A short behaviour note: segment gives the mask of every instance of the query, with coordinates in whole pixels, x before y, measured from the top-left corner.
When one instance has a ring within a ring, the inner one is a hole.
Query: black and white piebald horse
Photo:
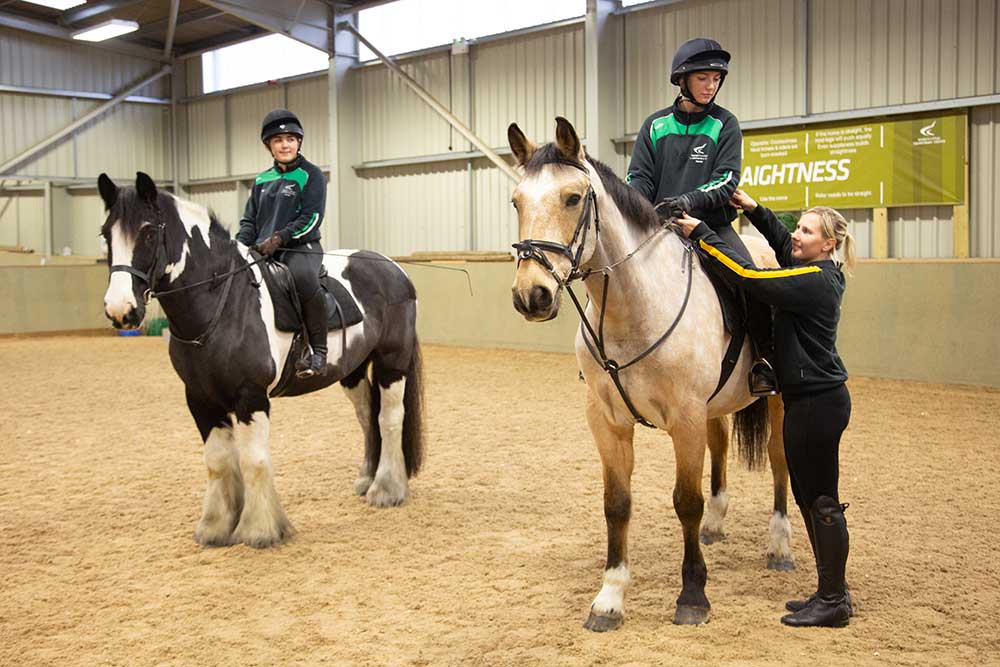
[[[274,489],[269,450],[270,402],[292,349],[294,335],[276,330],[272,297],[262,281],[261,268],[204,207],[158,190],[150,177],[138,172],[135,187],[118,187],[103,173],[97,184],[109,214],[101,230],[109,247],[110,279],[104,300],[106,316],[119,328],[138,328],[144,317],[148,297],[158,297],[170,324],[169,359],[185,385],[188,406],[203,439],[208,478],[201,517],[193,537],[203,545],[245,544],[259,548],[280,544],[294,533]],[[326,271],[350,292],[363,314],[363,321],[331,336],[327,375],[283,383],[281,395],[295,395],[318,390],[339,382],[352,402],[365,436],[365,455],[354,487],[373,507],[400,505],[408,496],[408,478],[418,471],[422,459],[421,360],[415,327],[416,297],[412,283],[400,266],[381,255],[363,250],[324,256]]]

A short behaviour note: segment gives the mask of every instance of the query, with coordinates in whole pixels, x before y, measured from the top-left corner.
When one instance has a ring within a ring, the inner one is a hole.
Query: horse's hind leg
[[[372,423],[372,385],[367,376],[369,361],[367,360],[341,381],[342,388],[354,407],[357,418],[364,435],[365,447],[363,458],[354,487],[355,493],[361,496],[365,496],[373,481],[380,454],[380,440],[377,425]]]
[[[257,548],[274,546],[282,543],[292,536],[294,530],[279,501],[274,485],[269,449],[269,401],[265,389],[250,385],[243,385],[238,391],[237,407],[235,411],[237,419],[233,429],[239,456],[239,463],[244,483],[244,505],[239,521],[233,533],[233,540]]]
[[[702,543],[708,545],[725,539],[723,520],[728,510],[728,496],[726,492],[727,480],[727,460],[729,441],[729,424],[726,416],[709,420],[707,424],[708,446],[711,457],[711,495],[701,528],[700,536]]]
[[[202,514],[194,533],[194,539],[204,546],[223,546],[232,543],[232,534],[241,512],[243,504],[243,482],[233,436],[231,420],[224,410],[212,407],[208,402],[193,396],[188,393],[188,404],[204,440],[204,456],[208,479],[204,497]]]
[[[631,479],[634,463],[633,441],[634,427],[610,423],[606,418],[598,398],[588,392],[587,419],[601,457],[604,483],[604,509],[607,526],[607,558],[602,587],[592,604],[589,616],[584,625],[589,630],[600,632],[612,630],[620,626],[624,618],[624,597],[630,581],[627,550],[627,540],[631,509]]]
[[[770,437],[768,443],[768,454],[773,477],[774,499],[773,513],[769,525],[769,541],[767,553],[767,567],[774,570],[787,571],[796,568],[791,546],[791,528],[787,513],[788,471],[784,450],[783,437],[783,419],[784,411],[780,396],[768,398],[768,405],[770,421]]]
[[[380,448],[377,467],[372,481],[366,493],[368,504],[377,507],[397,506],[406,500],[408,493],[408,479],[402,444],[404,413],[404,398],[407,380],[405,373],[388,369],[376,358],[373,368],[373,379],[377,385],[372,393],[372,405],[374,410],[377,401],[378,417],[377,421],[380,439]]]

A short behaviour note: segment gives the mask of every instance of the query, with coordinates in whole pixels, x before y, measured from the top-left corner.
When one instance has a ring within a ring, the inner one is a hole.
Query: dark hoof
[[[702,544],[709,545],[719,542],[724,541],[726,537],[725,533],[721,531],[710,531],[702,530],[700,534],[700,539]]]
[[[606,632],[614,630],[621,626],[623,622],[623,617],[620,613],[612,616],[606,616],[598,615],[593,611],[591,611],[588,618],[584,624],[584,628],[594,632]]]
[[[795,569],[794,557],[780,557],[769,553],[767,561],[767,569],[779,571],[794,571]]]
[[[700,625],[709,622],[709,608],[703,607],[696,607],[684,605],[677,605],[673,622],[675,625]]]

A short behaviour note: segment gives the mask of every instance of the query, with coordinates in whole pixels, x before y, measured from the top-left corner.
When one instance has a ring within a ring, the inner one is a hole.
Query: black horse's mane
[[[106,237],[114,221],[120,221],[126,237],[135,238],[144,223],[162,219],[168,223],[182,224],[175,199],[166,193],[157,191],[155,206],[139,197],[135,187],[131,186],[119,187],[115,202],[108,211],[108,218],[101,231]],[[209,236],[227,242],[232,239],[229,231],[220,223],[214,211],[208,209],[210,223]]]
[[[605,189],[625,218],[644,230],[653,230],[661,226],[661,220],[650,202],[634,189],[622,181],[609,166],[588,155],[587,159],[598,173]],[[525,166],[526,174],[536,174],[544,166],[550,164],[564,164],[569,162],[553,142],[539,146]]]

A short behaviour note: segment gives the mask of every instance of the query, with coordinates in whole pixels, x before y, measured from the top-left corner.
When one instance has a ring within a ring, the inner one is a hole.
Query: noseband
[[[517,252],[518,264],[525,260],[534,260],[541,264],[556,280],[560,289],[574,280],[585,278],[589,275],[589,271],[580,272],[580,265],[589,230],[592,222],[595,230],[595,239],[599,237],[600,229],[600,222],[595,191],[589,183],[589,172],[582,164],[570,160],[558,160],[557,163],[576,168],[588,175],[588,188],[584,198],[584,205],[577,222],[572,238],[568,244],[561,244],[553,241],[525,239],[511,245]],[[570,270],[565,279],[559,276],[544,251],[559,253],[570,260]],[[575,251],[572,247],[577,243]]]

